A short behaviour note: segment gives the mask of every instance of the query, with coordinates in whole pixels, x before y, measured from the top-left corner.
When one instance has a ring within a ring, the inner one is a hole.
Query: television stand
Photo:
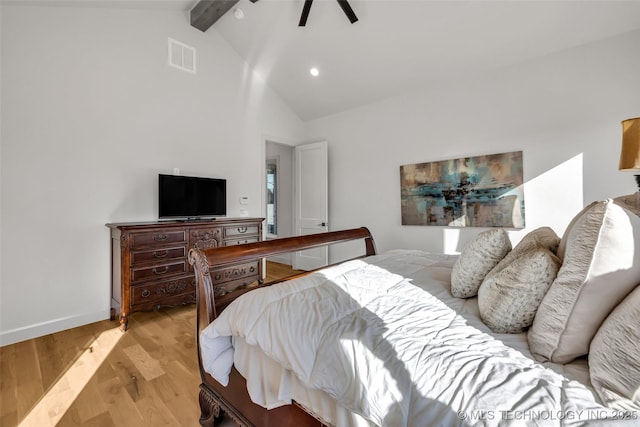
[[[122,331],[127,330],[129,317],[135,312],[160,310],[160,308],[195,303],[195,278],[194,271],[187,261],[188,251],[193,248],[204,249],[221,246],[228,246],[254,242],[262,240],[262,226],[263,218],[229,218],[225,218],[135,223],[111,223],[106,225],[111,229],[112,253],[112,306],[119,318]],[[229,266],[212,275],[217,296],[262,279],[262,262]]]

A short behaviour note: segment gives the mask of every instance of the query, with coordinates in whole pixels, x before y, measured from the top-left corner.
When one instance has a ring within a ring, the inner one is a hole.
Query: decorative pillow
[[[592,384],[596,392],[604,404],[617,410],[640,410],[640,285],[621,302],[607,318],[598,331],[591,342],[589,358],[589,368]]]
[[[497,273],[486,277],[478,291],[478,300],[480,315],[485,324],[498,333],[521,333],[532,324],[540,303],[556,276],[561,263],[558,257],[545,247],[540,246],[530,248],[522,253],[507,266]]]
[[[640,251],[636,246],[640,239],[640,217],[617,205],[611,199],[590,205],[589,209],[580,213],[570,229],[563,237],[565,250],[563,263],[556,278],[542,301],[528,335],[530,349],[536,359],[564,364],[588,352],[591,340],[606,317],[635,286],[640,276]]]
[[[572,230],[575,224],[582,216],[585,212],[589,211],[592,207],[598,203],[597,201],[593,202],[585,207],[571,220],[566,229],[561,240],[556,253],[561,260],[565,259],[564,258],[565,250],[568,237]]]
[[[511,244],[507,232],[503,229],[492,229],[480,233],[466,245],[454,264],[451,275],[451,292],[455,297],[466,298],[476,296],[479,288],[483,280],[487,274],[511,249]]]
[[[542,247],[547,249],[554,254],[556,254],[560,240],[556,233],[549,227],[541,227],[528,233],[486,276],[485,280],[500,272],[512,263],[524,253],[533,248]]]
[[[557,254],[558,246],[559,248],[560,239],[553,229],[549,227],[540,227],[530,232],[518,243],[514,249],[526,250],[532,247],[543,247],[547,249],[555,255]]]
[[[631,194],[617,197],[614,200],[615,203],[636,214],[640,216],[640,191],[635,191],[637,192]]]

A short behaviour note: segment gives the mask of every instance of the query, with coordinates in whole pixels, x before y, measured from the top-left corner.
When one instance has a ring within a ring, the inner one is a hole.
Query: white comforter
[[[415,251],[392,251],[385,254],[345,263],[299,279],[248,293],[231,304],[200,336],[204,369],[225,386],[233,361],[232,336],[239,336],[291,371],[308,386],[325,391],[348,409],[379,426],[485,425],[581,425],[594,419],[613,418],[617,415],[601,406],[588,387],[534,361],[526,348],[512,348],[493,336],[473,315],[464,316],[476,303],[452,297],[447,290],[453,257]]]

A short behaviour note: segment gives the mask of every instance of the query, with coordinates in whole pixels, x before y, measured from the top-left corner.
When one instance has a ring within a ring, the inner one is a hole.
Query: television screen
[[[221,179],[159,174],[159,219],[192,219],[207,218],[226,215],[226,179]]]

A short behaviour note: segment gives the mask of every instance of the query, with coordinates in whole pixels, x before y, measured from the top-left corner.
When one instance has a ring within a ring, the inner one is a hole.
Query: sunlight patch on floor
[[[63,416],[118,342],[123,335],[119,328],[103,331],[87,348],[72,365],[45,394],[20,424],[19,427],[39,427],[49,425],[55,425]]]
[[[134,345],[123,349],[123,350],[132,361],[136,367],[145,379],[145,380],[150,381],[164,374],[165,373],[159,362],[149,355],[139,344]]]

